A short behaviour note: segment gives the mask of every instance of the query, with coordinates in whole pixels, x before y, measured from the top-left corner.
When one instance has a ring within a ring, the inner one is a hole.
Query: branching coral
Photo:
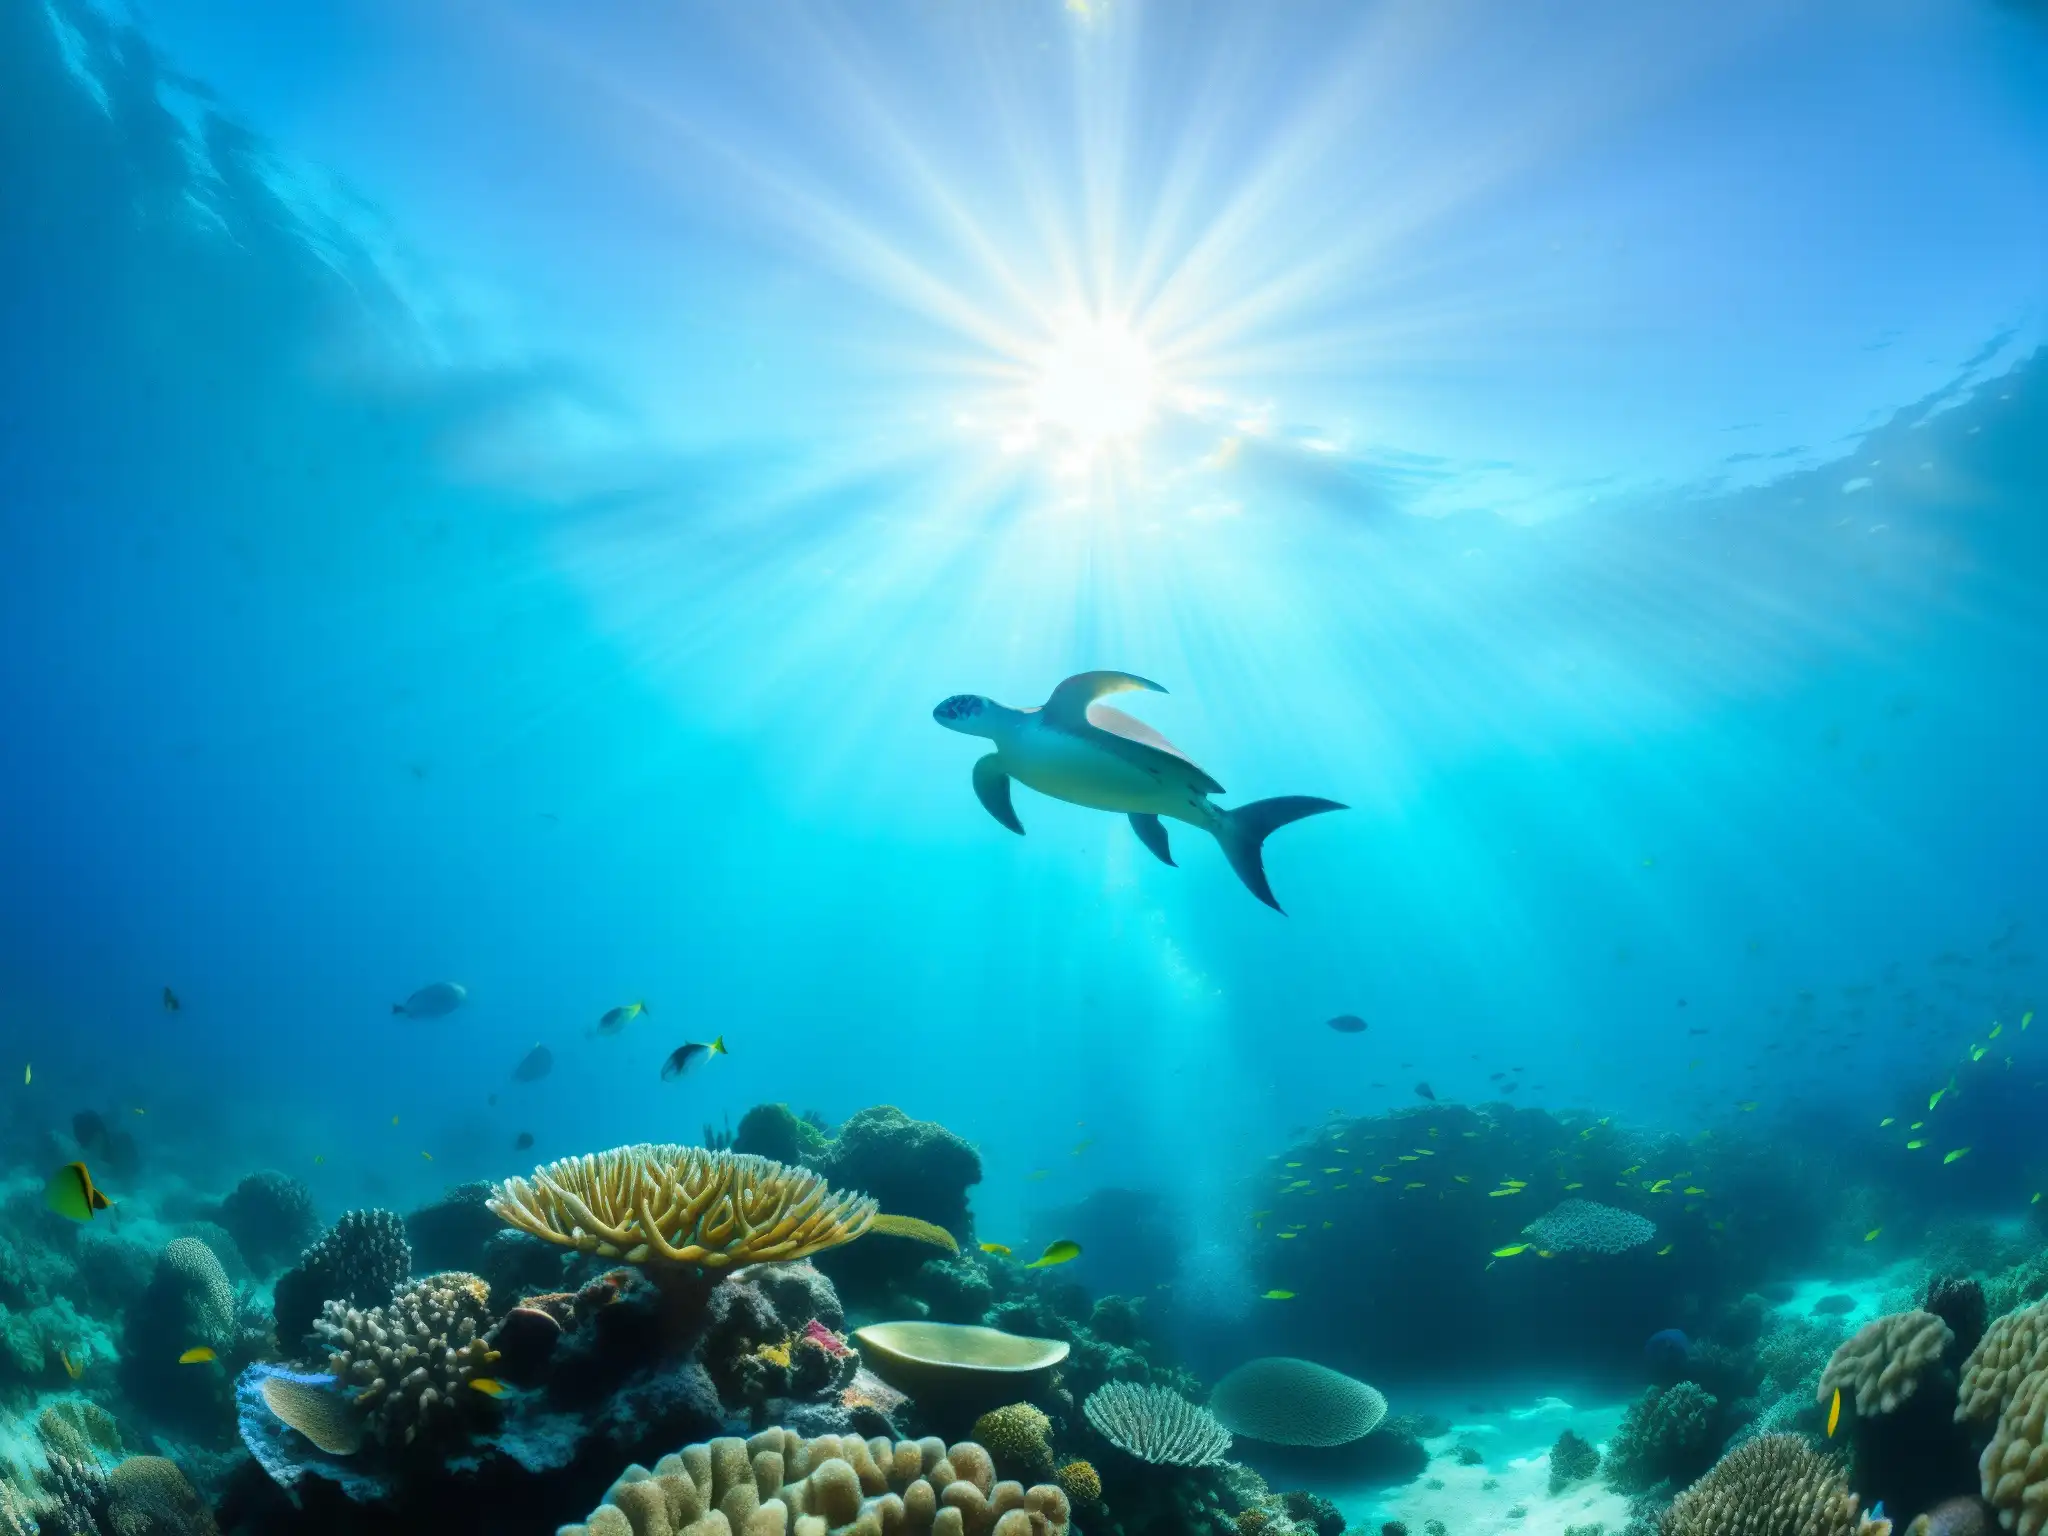
[[[421,1435],[453,1423],[479,1399],[463,1390],[497,1358],[482,1336],[489,1323],[488,1288],[480,1278],[459,1271],[424,1278],[397,1292],[386,1306],[363,1310],[330,1301],[314,1328],[329,1352],[328,1370],[341,1386],[354,1390],[353,1402],[370,1434],[388,1446],[410,1445]]]
[[[973,1442],[863,1440],[828,1436],[807,1441],[787,1430],[771,1428],[747,1440],[725,1439],[690,1446],[661,1460],[652,1471],[631,1466],[584,1525],[563,1526],[558,1536],[704,1536],[735,1532],[745,1536],[895,1536],[1067,1536],[1071,1505],[1059,1486],[996,1482],[989,1453]]]
[[[831,1189],[818,1174],[758,1157],[668,1144],[641,1144],[559,1161],[537,1169],[531,1179],[511,1178],[493,1190],[488,1207],[505,1222],[552,1243],[635,1264],[692,1265],[714,1270],[799,1258],[855,1240],[866,1231],[879,1210],[874,1199]]]
[[[1823,1372],[1818,1387],[1818,1402],[1827,1403],[1838,1388],[1852,1401],[1856,1414],[1866,1417],[1892,1411],[1916,1391],[1925,1372],[1936,1367],[1955,1336],[1945,1321],[1929,1312],[1910,1311],[1872,1320],[1836,1350]]]
[[[1356,1440],[1372,1432],[1386,1415],[1386,1399],[1372,1386],[1310,1362],[1286,1357],[1270,1357],[1253,1360],[1226,1375],[1211,1392],[1210,1410],[1229,1432],[1269,1443],[1303,1446],[1334,1446]]]
[[[1656,1225],[1634,1213],[1583,1199],[1568,1199],[1523,1229],[1523,1234],[1534,1239],[1542,1248],[1561,1253],[1617,1254],[1648,1243],[1656,1236]]]
[[[1193,1404],[1166,1388],[1111,1381],[1087,1397],[1083,1409],[1088,1422],[1109,1442],[1141,1462],[1153,1465],[1197,1467],[1220,1463],[1231,1444],[1231,1433],[1211,1412]]]
[[[1571,1483],[1591,1477],[1599,1468],[1600,1458],[1598,1450],[1589,1442],[1568,1428],[1560,1434],[1549,1455],[1548,1491],[1554,1496]]]
[[[411,1256],[400,1217],[389,1211],[372,1209],[347,1212],[276,1281],[274,1310],[277,1336],[284,1349],[294,1353],[311,1330],[324,1302],[341,1301],[360,1308],[383,1304],[411,1274]]]
[[[1770,1435],[1753,1440],[1730,1452],[1705,1477],[1679,1496],[1662,1518],[1660,1536],[1889,1536],[1890,1522],[1865,1516],[1836,1465],[1798,1435]]]
[[[1625,1493],[1641,1493],[1663,1481],[1686,1482],[1710,1465],[1721,1436],[1717,1433],[1718,1401],[1695,1383],[1684,1380],[1667,1389],[1653,1388],[1629,1407],[1607,1451],[1604,1475],[1611,1486]]]

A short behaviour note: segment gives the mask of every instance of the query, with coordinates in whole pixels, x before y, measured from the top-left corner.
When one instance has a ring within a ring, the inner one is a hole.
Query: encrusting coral
[[[1674,1502],[1661,1518],[1660,1536],[1890,1536],[1890,1521],[1865,1515],[1836,1464],[1798,1435],[1766,1435],[1736,1448]]]
[[[797,1259],[853,1241],[867,1231],[880,1209],[872,1198],[833,1190],[817,1173],[754,1156],[667,1144],[640,1144],[562,1160],[536,1169],[531,1179],[511,1178],[495,1188],[487,1204],[504,1222],[554,1244],[634,1264],[692,1265],[720,1271],[758,1263]]]
[[[1821,1376],[1817,1401],[1827,1403],[1836,1389],[1842,1391],[1860,1417],[1891,1412],[1916,1391],[1925,1372],[1936,1367],[1955,1336],[1946,1322],[1929,1312],[1910,1311],[1874,1319],[1836,1349]]]
[[[786,1429],[769,1429],[747,1440],[731,1438],[690,1445],[648,1469],[630,1467],[584,1525],[563,1526],[557,1536],[952,1536],[1067,1536],[1070,1511],[1068,1496],[1058,1486],[997,1482],[989,1453],[973,1442],[903,1441],[826,1436],[807,1441]]]
[[[1311,1362],[1287,1357],[1266,1357],[1241,1365],[1217,1383],[1211,1394],[1210,1411],[1225,1429],[1248,1438],[1276,1444],[1326,1447],[1348,1443],[1370,1434],[1387,1414],[1386,1399],[1372,1386]]]
[[[1192,1404],[1168,1388],[1111,1381],[1095,1391],[1083,1402],[1084,1415],[1095,1430],[1116,1447],[1147,1465],[1193,1467],[1220,1463],[1231,1444],[1232,1434],[1207,1410]]]
[[[458,1420],[481,1396],[464,1390],[498,1358],[482,1337],[490,1322],[487,1285],[475,1275],[451,1272],[424,1278],[398,1291],[386,1305],[363,1310],[330,1300],[314,1329],[329,1352],[328,1370],[340,1386],[354,1391],[353,1403],[370,1435],[388,1446],[412,1445],[417,1438]]]

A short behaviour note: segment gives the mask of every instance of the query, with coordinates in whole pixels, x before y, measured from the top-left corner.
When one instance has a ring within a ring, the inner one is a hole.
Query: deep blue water
[[[1,1151],[24,1174],[84,1107],[131,1127],[151,1175],[215,1192],[263,1165],[303,1178],[328,1215],[631,1140],[690,1140],[767,1100],[844,1116],[886,1101],[979,1145],[978,1232],[1016,1241],[1101,1187],[1159,1191],[1201,1309],[1243,1318],[1267,1283],[1243,1235],[1274,1156],[1326,1119],[1438,1100],[1511,1103],[1747,1140],[1788,1172],[1837,1153],[1909,1208],[2017,1217],[2048,1175],[2036,1136],[2048,1059],[2042,988],[2048,461],[2048,32],[2028,5],[1740,6],[1710,20],[1589,3],[1570,22],[1491,7],[1028,6],[445,8],[314,3],[262,13],[170,0],[131,18],[74,0],[0,0],[0,925]],[[1183,826],[1168,870],[1115,818],[1018,791],[1024,839],[996,827],[968,788],[977,746],[934,727],[931,706],[963,690],[1034,705],[1066,674],[1102,666],[1163,682],[1131,706],[1243,799],[1322,794],[1351,808],[1275,834],[1267,862],[1285,917],[1250,900],[1207,838]],[[1100,441],[1044,403],[1041,373],[1080,313],[1126,324],[1154,356],[1147,425]],[[1915,1160],[1886,1127],[1955,1073],[1937,1144]],[[391,1004],[443,978],[470,994],[450,1019],[394,1018]],[[674,1083],[656,1071],[674,1046],[723,1034],[731,1053]],[[650,1013],[613,1040],[588,1035],[605,1008],[644,997]],[[556,1058],[542,1082],[509,1080],[536,1042]]]

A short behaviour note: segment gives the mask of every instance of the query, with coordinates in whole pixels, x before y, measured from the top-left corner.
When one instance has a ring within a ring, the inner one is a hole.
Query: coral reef
[[[1623,1493],[1640,1494],[1665,1481],[1682,1484],[1690,1481],[1710,1466],[1723,1436],[1718,1401],[1695,1383],[1685,1381],[1665,1389],[1653,1388],[1629,1407],[1608,1449],[1603,1469],[1607,1483]]]
[[[1052,1426],[1046,1414],[1029,1403],[1015,1403],[983,1413],[973,1424],[973,1439],[986,1448],[1000,1471],[1021,1480],[1028,1478],[1035,1480],[1052,1475],[1053,1457],[1049,1438]]]
[[[486,1247],[504,1227],[487,1205],[493,1187],[488,1182],[472,1182],[449,1188],[441,1199],[409,1212],[403,1220],[415,1267],[425,1273],[452,1271],[479,1272],[485,1260]]]
[[[1522,1232],[1543,1247],[1556,1253],[1619,1254],[1653,1241],[1657,1228],[1650,1221],[1629,1211],[1574,1197],[1566,1200],[1524,1228]]]
[[[1955,1338],[1949,1326],[1931,1312],[1911,1311],[1872,1320],[1838,1348],[1823,1371],[1817,1390],[1817,1402],[1828,1403],[1834,1390],[1842,1390],[1858,1415],[1889,1414],[1918,1389],[1923,1373],[1938,1367],[1944,1352]]]
[[[108,1476],[106,1525],[111,1536],[216,1536],[218,1528],[211,1512],[175,1463],[159,1456],[135,1456],[120,1463]]]
[[[746,1536],[784,1536],[793,1526],[802,1533],[880,1536],[885,1532],[918,1536],[1066,1536],[1070,1503],[1058,1486],[997,1482],[988,1453],[969,1441],[949,1447],[937,1440],[895,1442],[826,1436],[808,1441],[788,1430],[770,1429],[748,1440],[724,1439],[693,1445],[662,1459],[651,1472],[637,1465],[628,1469],[584,1525],[564,1527],[559,1536],[707,1536],[739,1530]]]
[[[536,1169],[531,1179],[513,1178],[495,1187],[486,1204],[506,1223],[555,1244],[634,1264],[661,1263],[723,1271],[757,1263],[803,1258],[861,1237],[879,1210],[875,1199],[830,1189],[817,1174],[757,1157],[668,1144],[641,1144],[559,1161]]]
[[[1954,1278],[1935,1275],[1928,1283],[1921,1309],[1942,1319],[1954,1333],[1956,1350],[1966,1357],[1982,1339],[1989,1316],[1988,1303],[1983,1286],[1973,1278]]]
[[[876,1199],[884,1210],[934,1224],[971,1249],[974,1235],[967,1191],[983,1177],[979,1155],[971,1145],[938,1123],[915,1119],[888,1105],[860,1110],[842,1125],[828,1148],[811,1162],[835,1187],[862,1191]],[[891,1288],[909,1286],[929,1257],[909,1243],[865,1243],[831,1252],[819,1264],[848,1298],[873,1307],[887,1306]]]
[[[1751,1441],[1731,1452],[1693,1486],[1680,1494],[1663,1516],[1659,1528],[1662,1536],[1888,1536],[1890,1522],[1867,1517],[1835,1464],[1798,1435],[1770,1435]]]
[[[1231,1434],[1212,1413],[1191,1403],[1167,1388],[1113,1381],[1097,1389],[1084,1402],[1084,1413],[1090,1425],[1111,1444],[1147,1465],[1199,1467],[1222,1461],[1231,1444]]]
[[[1962,1367],[1956,1416],[1959,1421],[1983,1421],[2003,1413],[2024,1380],[2048,1364],[2048,1302],[2039,1302],[1994,1319]]]
[[[318,1235],[319,1227],[311,1193],[301,1181],[272,1169],[246,1176],[221,1202],[218,1219],[250,1266],[259,1274],[270,1274],[298,1255]]]
[[[211,1349],[225,1362],[258,1352],[269,1340],[258,1319],[251,1319],[256,1328],[244,1349],[240,1299],[213,1250],[195,1237],[174,1238],[160,1253],[149,1285],[130,1307],[124,1320],[118,1380],[127,1397],[153,1419],[191,1434],[211,1435],[226,1432],[227,1385],[217,1370],[191,1370],[178,1363],[181,1353],[196,1346]]]
[[[1073,1503],[1084,1506],[1095,1505],[1102,1498],[1102,1484],[1100,1476],[1091,1462],[1083,1459],[1076,1459],[1059,1467],[1054,1477]]]
[[[815,1121],[796,1114],[785,1103],[765,1103],[754,1106],[743,1115],[731,1142],[731,1151],[742,1154],[760,1156],[776,1162],[793,1165],[815,1158],[829,1149],[830,1139]]]
[[[1592,1444],[1567,1428],[1561,1432],[1549,1455],[1549,1491],[1554,1497],[1570,1484],[1593,1476],[1600,1466],[1600,1454]]]
[[[1226,1375],[1211,1392],[1210,1411],[1227,1431],[1255,1440],[1290,1446],[1337,1446],[1369,1435],[1387,1414],[1385,1397],[1369,1385],[1308,1361],[1284,1357],[1269,1357],[1251,1361]]]
[[[353,1393],[352,1403],[372,1437],[393,1448],[458,1427],[488,1399],[467,1389],[498,1357],[482,1337],[490,1322],[487,1285],[472,1273],[452,1272],[419,1279],[395,1293],[386,1305],[363,1310],[335,1300],[327,1303],[314,1329],[328,1353],[328,1373]]]
[[[403,1221],[394,1213],[378,1209],[348,1211],[319,1240],[301,1254],[297,1264],[277,1279],[273,1309],[278,1339],[285,1351],[295,1353],[309,1336],[325,1301],[341,1301],[358,1308],[383,1303],[411,1274],[411,1254],[403,1234]]]
[[[1980,1461],[1983,1497],[1998,1511],[2001,1524],[2017,1536],[2037,1536],[2048,1523],[2048,1370],[2037,1369],[2020,1380],[2002,1410],[1992,1438]]]

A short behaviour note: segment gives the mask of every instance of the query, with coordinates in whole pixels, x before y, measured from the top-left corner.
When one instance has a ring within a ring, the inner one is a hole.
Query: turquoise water
[[[429,9],[313,3],[252,16],[196,0],[123,10],[0,0],[0,684],[9,741],[0,839],[3,1233],[26,1267],[0,1287],[20,1341],[0,1401],[19,1420],[82,1392],[185,1470],[228,1529],[296,1528],[232,1493],[241,1441],[225,1393],[137,1391],[135,1293],[158,1251],[264,1168],[301,1183],[323,1228],[351,1208],[413,1213],[454,1187],[633,1142],[724,1143],[756,1104],[812,1111],[827,1133],[886,1103],[975,1147],[966,1264],[1045,1288],[1038,1325],[1072,1331],[1107,1294],[1144,1295],[1148,1363],[1194,1399],[1249,1357],[1302,1355],[1381,1386],[1395,1412],[1498,1425],[1514,1454],[1545,1453],[1560,1424],[1509,1415],[1555,1394],[1600,1438],[1649,1379],[1642,1342],[1776,1284],[1870,1293],[1860,1321],[1939,1270],[1997,1281],[2039,1250],[2042,890],[2048,34],[2029,5],[1755,6],[1684,18],[1589,2],[1557,16],[1496,6],[938,5]],[[939,729],[932,708],[963,692],[1024,708],[1095,668],[1161,684],[1112,698],[1245,801],[1306,794],[1346,806],[1274,832],[1264,862],[1283,914],[1255,901],[1202,827],[1175,823],[1167,868],[1117,815],[1016,788],[1019,839],[977,802],[969,772],[989,744]],[[1571,1183],[1656,1221],[1657,1247],[1552,1282],[1506,1245]],[[76,1158],[116,1203],[88,1234],[132,1247],[129,1285],[77,1280],[79,1232],[45,1217],[43,1184]],[[1427,1516],[1406,1466],[1276,1471],[1338,1494],[1355,1529]],[[907,1260],[886,1278],[835,1271],[850,1326],[948,1306]],[[530,1498],[539,1530],[591,1508],[651,1433]],[[1071,1402],[1052,1443],[1102,1463],[1108,1501],[1079,1525],[1150,1530]],[[225,1264],[260,1316],[298,1245]],[[1466,1184],[1397,1160],[1428,1135],[1475,1144]],[[1346,1137],[1384,1140],[1384,1164],[1325,1164],[1299,1155]],[[466,989],[445,1017],[393,1012],[433,982]],[[1083,1256],[1034,1277],[1019,1261],[1066,1236]],[[74,1383],[47,1352],[70,1341],[102,1360]],[[672,1051],[718,1038],[727,1050],[664,1078]],[[83,1298],[75,1320],[22,1322],[59,1293]]]

